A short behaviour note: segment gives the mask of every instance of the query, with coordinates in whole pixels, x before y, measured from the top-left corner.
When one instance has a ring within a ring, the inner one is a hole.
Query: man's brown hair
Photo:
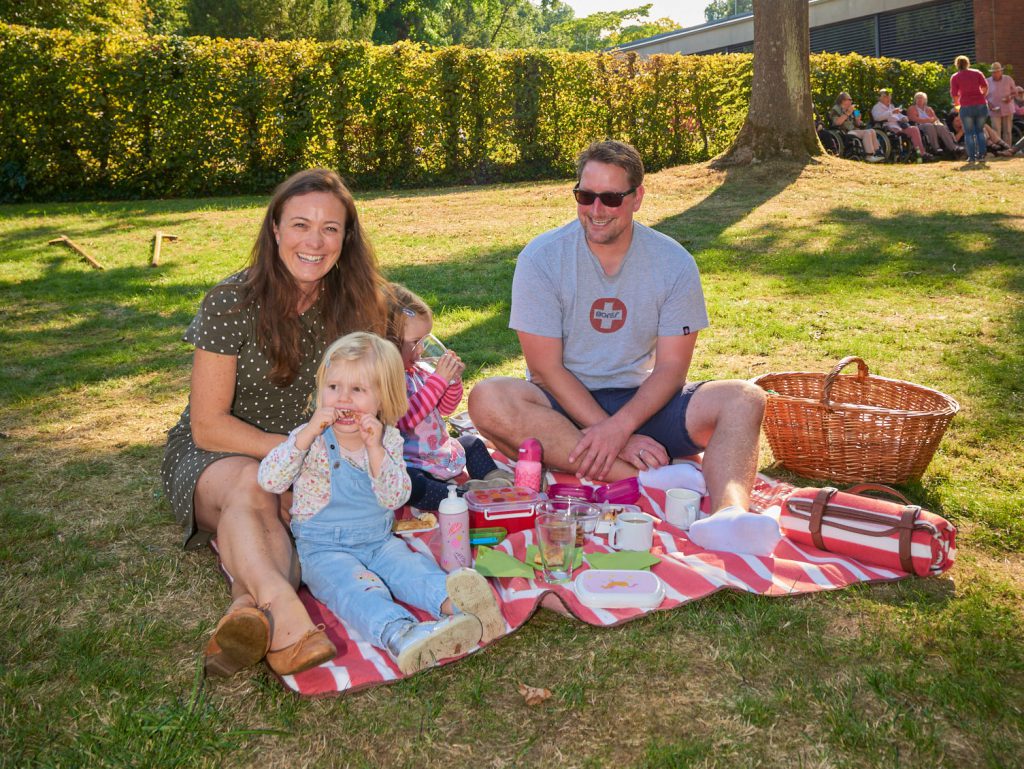
[[[631,187],[638,187],[643,183],[644,175],[644,169],[642,160],[637,150],[630,144],[618,141],[610,140],[591,143],[581,154],[577,160],[577,185],[580,182],[584,168],[588,162],[593,161],[618,166],[626,171],[628,180]]]

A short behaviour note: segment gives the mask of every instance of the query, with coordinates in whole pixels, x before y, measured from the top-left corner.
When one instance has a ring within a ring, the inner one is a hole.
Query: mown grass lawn
[[[244,263],[265,201],[257,198],[0,206],[0,766],[266,766],[1007,767],[1024,765],[1024,163],[1014,159],[969,172],[950,164],[891,168],[828,160],[805,168],[772,166],[721,173],[693,166],[652,174],[640,220],[672,235],[693,252],[701,269],[713,326],[701,336],[693,377],[754,376],[771,370],[825,370],[845,354],[860,354],[877,374],[933,385],[963,404],[925,477],[903,490],[960,526],[960,558],[949,576],[782,600],[726,593],[614,629],[596,629],[542,611],[517,633],[465,661],[397,684],[334,700],[306,701],[285,693],[262,668],[200,686],[198,655],[228,599],[210,552],[183,552],[158,480],[163,439],[186,402],[191,349],[179,339],[206,288]],[[518,347],[506,324],[515,254],[531,237],[573,216],[569,181],[474,188],[358,195],[361,210],[387,274],[421,292],[439,311],[435,330],[469,362],[469,379],[522,370]],[[46,241],[64,233],[86,246],[108,268],[100,273]],[[148,268],[150,239],[158,228],[182,238],[164,246],[162,267]],[[552,700],[531,709],[515,691],[519,681],[553,690]]]

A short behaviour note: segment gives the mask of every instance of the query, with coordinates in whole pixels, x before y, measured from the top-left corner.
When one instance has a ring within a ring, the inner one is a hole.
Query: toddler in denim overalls
[[[301,563],[303,580],[312,593],[367,641],[387,651],[403,673],[411,673],[468,650],[505,632],[506,624],[486,579],[470,568],[446,574],[430,557],[414,552],[392,532],[393,510],[408,500],[410,484],[402,456],[403,438],[393,425],[407,409],[402,361],[393,344],[375,335],[357,331],[330,345],[317,372],[316,410],[310,422],[293,430],[287,439],[271,451],[259,465],[260,486],[277,494],[293,487],[291,527]],[[396,599],[445,619],[419,623]]]

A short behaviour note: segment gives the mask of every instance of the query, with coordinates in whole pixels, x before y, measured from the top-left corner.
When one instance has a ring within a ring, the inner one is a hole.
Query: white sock
[[[725,552],[751,554],[761,556],[770,555],[782,537],[777,521],[770,516],[742,511],[737,506],[730,506],[718,511],[709,517],[697,521],[691,525],[687,534],[692,542],[705,549]]]
[[[684,464],[668,465],[657,468],[640,471],[639,480],[643,486],[657,488],[665,490],[672,488],[686,488],[696,491],[702,495],[706,495],[707,490],[703,474],[696,466],[688,463]]]

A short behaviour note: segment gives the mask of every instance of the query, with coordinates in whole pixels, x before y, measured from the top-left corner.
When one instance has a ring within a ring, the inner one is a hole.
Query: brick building
[[[973,61],[989,62],[1000,61],[1024,81],[1024,0],[809,0],[811,50],[881,56],[920,61],[936,61],[949,66],[957,55],[966,54]],[[633,42],[621,47],[646,55],[657,53],[706,53],[752,51],[753,23],[751,15],[747,13]]]

